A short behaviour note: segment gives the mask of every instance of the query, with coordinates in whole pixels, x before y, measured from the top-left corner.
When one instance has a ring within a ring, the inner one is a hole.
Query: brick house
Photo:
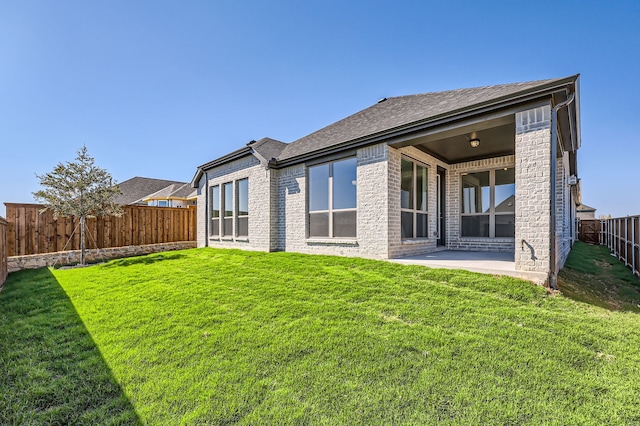
[[[257,250],[331,254],[387,259],[443,250],[501,251],[514,253],[515,269],[534,281],[555,283],[555,274],[564,263],[576,235],[575,208],[581,199],[577,176],[577,153],[580,143],[579,75],[563,78],[386,98],[368,108],[288,144],[267,138],[251,142],[232,153],[199,166],[191,183],[198,193],[198,246],[229,247]]]

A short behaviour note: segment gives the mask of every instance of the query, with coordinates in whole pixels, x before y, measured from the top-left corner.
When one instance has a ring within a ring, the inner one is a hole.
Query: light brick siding
[[[551,137],[550,105],[516,113],[516,138],[515,142],[516,174],[516,220],[515,239],[516,245],[515,256],[516,270],[535,272],[546,275],[549,271],[550,229],[550,142]]]
[[[269,251],[272,247],[271,234],[271,177],[272,170],[267,170],[252,154],[207,171],[208,183],[208,188],[230,182],[234,182],[241,179],[248,178],[248,206],[249,212],[248,227],[248,237],[236,237],[236,221],[234,220],[233,236],[214,237],[205,235],[205,221],[208,220],[205,208],[208,209],[206,191],[204,186],[205,176],[201,180],[198,191],[198,246],[208,245],[212,247],[240,248],[244,249]],[[237,188],[234,184],[233,206],[236,206]]]
[[[449,168],[447,164],[433,157],[414,147],[404,147],[399,149],[389,148],[388,187],[389,219],[389,258],[422,254],[434,251],[437,246],[437,167]],[[401,239],[401,198],[400,194],[401,186],[401,160],[403,156],[420,164],[428,166],[427,213],[428,228],[427,232],[428,238],[412,239]],[[449,184],[449,173],[445,179],[447,187]]]
[[[572,197],[571,188],[568,184],[569,172],[569,157],[568,153],[564,153],[561,157],[557,159],[556,168],[556,248],[557,252],[556,261],[556,270],[562,269],[572,247],[573,238],[572,229],[572,217],[571,212],[574,203]]]
[[[387,167],[387,144],[380,144],[357,150],[357,231],[355,239],[336,240],[316,238],[307,239],[308,220],[307,215],[307,195],[306,166],[298,165],[278,170],[277,175],[277,249],[283,251],[329,254],[375,258],[388,258],[388,239],[386,234],[387,218],[384,212],[387,210],[387,194],[380,189],[386,187]]]

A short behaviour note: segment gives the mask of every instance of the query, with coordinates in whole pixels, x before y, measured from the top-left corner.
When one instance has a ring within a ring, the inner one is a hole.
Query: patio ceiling
[[[453,126],[439,130],[432,130],[427,134],[417,135],[412,138],[408,138],[390,145],[397,148],[405,146],[413,146],[449,164],[505,155],[511,155],[515,153],[515,116],[511,114],[477,123]],[[475,138],[480,139],[480,145],[474,148],[470,145],[469,141]]]

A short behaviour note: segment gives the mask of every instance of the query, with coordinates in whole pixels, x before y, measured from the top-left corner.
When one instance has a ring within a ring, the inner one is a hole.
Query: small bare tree
[[[121,216],[122,208],[114,202],[114,198],[120,194],[120,190],[113,180],[109,172],[96,166],[94,158],[88,154],[86,146],[77,151],[76,161],[57,164],[51,172],[41,175],[35,175],[40,179],[40,183],[45,189],[33,193],[35,199],[46,206],[41,212],[51,209],[56,217],[66,217],[71,216],[80,220],[81,265],[85,265],[85,225],[87,217],[112,215]]]

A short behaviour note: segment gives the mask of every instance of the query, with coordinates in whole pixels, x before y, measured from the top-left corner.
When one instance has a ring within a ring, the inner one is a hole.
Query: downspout
[[[570,104],[575,98],[575,93],[572,93],[569,98],[553,107],[551,119],[551,158],[550,167],[551,171],[550,182],[551,186],[550,207],[550,254],[549,259],[550,263],[549,286],[553,289],[557,289],[556,262],[557,253],[556,252],[556,164],[558,136],[557,131],[557,116],[558,110]]]
[[[209,224],[210,220],[209,203],[209,195],[208,184],[209,180],[207,171],[205,171],[205,183],[204,187],[205,193],[205,237],[204,235],[205,241],[205,247],[209,246],[208,241],[209,243]]]

